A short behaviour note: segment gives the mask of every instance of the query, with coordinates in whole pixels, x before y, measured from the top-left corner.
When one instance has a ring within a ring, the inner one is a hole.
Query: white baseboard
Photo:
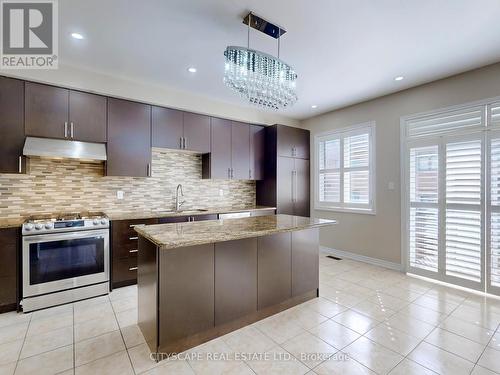
[[[336,256],[340,258],[345,258],[366,263],[398,271],[402,271],[403,269],[402,265],[398,263],[395,263],[383,260],[362,255],[346,251],[329,248],[330,247],[320,246],[320,252]]]

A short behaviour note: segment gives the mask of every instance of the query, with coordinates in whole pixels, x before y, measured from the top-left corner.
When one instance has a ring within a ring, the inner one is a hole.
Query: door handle
[[[138,236],[134,237],[129,237],[129,240],[138,240]]]
[[[179,144],[179,148],[182,149],[183,147],[183,137],[180,137],[179,139],[180,143]]]
[[[235,178],[234,177],[234,170],[235,169],[231,168],[231,179]]]
[[[68,123],[66,122],[64,122],[64,137],[67,138],[68,136]]]
[[[147,166],[147,177],[151,177],[151,170],[150,163],[148,163]]]
[[[139,268],[137,267],[131,267],[130,266],[129,271],[135,271]]]
[[[183,137],[183,149],[186,149],[187,142],[185,137]]]
[[[74,136],[74,123],[72,122],[70,122],[70,136],[73,140]]]
[[[291,198],[292,202],[295,202],[294,197],[295,193],[294,192],[294,171],[291,171]]]
[[[231,178],[231,170],[232,169],[228,168],[228,178]]]
[[[134,250],[129,250],[129,253],[137,253],[138,251],[138,249],[132,249]]]
[[[19,169],[19,173],[22,173],[22,156],[19,156],[19,167],[18,165]]]

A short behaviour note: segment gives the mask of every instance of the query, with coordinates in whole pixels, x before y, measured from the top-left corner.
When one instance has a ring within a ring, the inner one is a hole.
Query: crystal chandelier
[[[297,100],[296,87],[297,75],[291,66],[279,59],[280,38],[286,31],[280,27],[276,26],[249,12],[243,22],[248,24],[248,34],[247,47],[228,46],[224,52],[225,60],[225,66],[224,83],[251,103],[258,106],[277,110],[292,106]],[[249,48],[250,26],[259,30],[277,39],[278,43],[278,58]]]

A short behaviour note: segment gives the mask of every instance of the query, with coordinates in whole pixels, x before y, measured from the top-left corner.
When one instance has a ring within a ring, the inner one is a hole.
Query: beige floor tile
[[[435,372],[428,369],[417,363],[405,358],[405,359],[398,364],[389,374],[392,375],[435,375]]]
[[[264,353],[262,358],[257,360],[250,360],[246,362],[256,374],[277,375],[287,374],[292,375],[301,375],[309,372],[309,368],[283,349],[279,347],[275,347],[275,348]]]
[[[416,319],[407,314],[401,313],[396,313],[396,314],[387,319],[382,323],[386,326],[403,332],[411,336],[422,339],[425,337],[435,329],[435,326]]]
[[[377,304],[381,307],[390,309],[396,311],[400,310],[409,304],[409,302],[389,295],[382,292],[377,292],[374,296],[370,297],[370,301]]]
[[[442,314],[449,314],[456,309],[459,305],[459,303],[447,300],[448,299],[437,299],[432,296],[427,295],[423,295],[415,300],[413,303],[420,306],[436,311]]]
[[[133,285],[131,286],[114,289],[109,295],[109,299],[112,301],[124,298],[128,298],[129,297],[133,298],[137,298],[138,293],[137,292],[137,285]]]
[[[433,297],[437,299],[446,300],[451,302],[462,303],[466,298],[470,296],[470,293],[468,292],[436,284],[433,288],[426,293],[427,296]]]
[[[314,369],[314,373],[321,375],[345,375],[349,374],[362,375],[375,375],[376,373],[361,364],[353,359],[335,359],[336,355],[324,362]]]
[[[116,331],[109,333],[86,340],[75,343],[75,366],[80,366],[106,356],[125,350],[125,346],[120,331]]]
[[[110,302],[104,302],[99,304],[93,305],[78,305],[74,307],[74,318],[75,324],[81,323],[86,321],[99,319],[105,316],[114,314],[112,307]]]
[[[186,361],[180,360],[171,360],[164,363],[160,362],[159,366],[145,372],[141,375],[196,375],[192,369]]]
[[[121,328],[126,327],[132,325],[137,325],[138,319],[138,310],[136,309],[129,309],[116,314],[116,318],[120,327]]]
[[[191,349],[187,352],[192,356],[188,359],[188,363],[197,374],[237,374],[238,369],[241,368],[242,361],[236,358],[235,352],[220,338],[218,338]]]
[[[449,317],[443,321],[439,327],[454,333],[465,337],[471,340],[481,344],[487,345],[492,337],[494,332],[483,328],[478,326],[453,317]]]
[[[434,371],[440,374],[453,374],[455,375],[468,374],[472,371],[474,364],[460,357],[439,348],[423,341],[409,356],[409,358],[425,367]]]
[[[55,330],[66,327],[73,327],[73,312],[68,312],[66,313],[56,314],[53,316],[49,316],[33,320],[30,324],[28,329],[27,336],[31,336],[38,335]]]
[[[32,314],[28,313],[26,314],[22,313],[18,313],[14,311],[10,312],[0,314],[0,328],[29,322],[31,320]]]
[[[35,375],[56,374],[73,368],[73,345],[69,345],[55,350],[21,360],[18,363],[15,374],[18,375],[26,375],[31,374]]]
[[[463,301],[462,305],[470,307],[497,314],[500,314],[500,300],[493,298],[472,294],[467,297],[467,299]]]
[[[6,364],[0,365],[0,374],[5,375],[13,375],[16,368],[17,362],[12,362]]]
[[[23,338],[26,334],[28,328],[29,322],[23,322],[25,323],[20,323],[0,328],[0,344],[1,344],[17,340]]]
[[[138,302],[136,298],[131,297],[127,297],[125,298],[114,300],[112,302],[113,310],[117,313],[132,309],[137,309],[138,305]]]
[[[312,334],[323,340],[337,349],[342,349],[350,344],[360,337],[360,334],[332,320],[328,320],[320,325],[309,330]]]
[[[114,316],[115,315],[106,315],[100,319],[96,319],[83,322],[84,323],[75,324],[74,328],[75,338],[75,342],[77,342],[97,336],[110,332],[115,331],[119,329],[118,324]]]
[[[473,370],[471,374],[472,375],[497,375],[499,374],[495,372],[485,368],[478,365],[476,365]]]
[[[384,324],[382,324],[377,326],[364,335],[366,337],[375,342],[404,356],[408,355],[420,342],[421,340]]]
[[[248,326],[233,332],[227,335],[223,336],[223,339],[230,348],[236,352],[246,353],[244,352],[253,353],[263,352],[276,346],[276,343],[258,329],[253,326]]]
[[[381,321],[387,318],[396,313],[397,312],[389,308],[370,301],[364,301],[352,307],[351,309],[376,320]]]
[[[82,307],[100,305],[98,304],[109,302],[110,300],[108,295],[105,295],[101,296],[78,301],[73,304],[75,309],[78,308]]]
[[[32,320],[34,321],[39,319],[43,319],[49,317],[53,317],[57,315],[62,314],[72,313],[73,311],[73,304],[66,304],[64,305],[47,308],[42,310],[36,311],[32,313]]]
[[[487,347],[484,352],[481,356],[478,362],[478,365],[495,372],[500,373],[500,351],[497,350],[490,347]]]
[[[33,336],[26,337],[20,356],[21,359],[36,355],[73,344],[73,327],[70,326]]]
[[[324,316],[330,318],[338,314],[347,310],[347,307],[334,303],[327,299],[319,297],[309,301],[301,305],[305,308],[308,308],[319,313]]]
[[[147,344],[146,343],[139,345],[132,348],[128,349],[128,351],[133,368],[136,373],[140,373],[151,369],[158,366],[158,362],[151,358],[151,352]]]
[[[298,307],[291,309],[285,311],[283,315],[284,315],[290,320],[294,322],[301,327],[306,330],[313,327],[318,325],[327,320],[328,318],[313,310],[305,308],[302,308]]]
[[[18,340],[9,342],[4,344],[0,344],[0,366],[8,363],[17,361],[24,341],[24,339],[20,339]]]
[[[121,328],[121,332],[126,346],[127,348],[131,348],[138,345],[145,343],[145,340],[143,335],[138,325],[131,325],[126,327]]]
[[[399,286],[392,286],[382,290],[382,292],[391,296],[394,297],[402,299],[408,302],[412,302],[418,298],[422,295],[422,293],[411,290],[406,289]]]
[[[500,328],[493,336],[491,340],[488,345],[489,346],[495,349],[500,351]]]
[[[116,353],[110,356],[99,359],[95,361],[79,367],[75,367],[75,375],[95,375],[99,374],[112,375],[134,375],[133,369],[126,351],[121,351],[123,352]]]
[[[277,343],[280,344],[306,331],[294,322],[288,319],[282,317],[278,317],[272,316],[256,323],[252,326],[254,326]]]
[[[440,328],[436,328],[425,340],[427,342],[459,356],[472,362],[477,362],[486,345],[477,343],[466,338]]]
[[[347,307],[351,307],[367,299],[369,297],[360,295],[353,294],[346,292],[338,291],[334,292],[332,291],[328,292],[328,291],[324,293],[323,297],[337,304]],[[320,293],[321,296],[321,290]]]
[[[282,348],[289,352],[307,366],[312,369],[336,353],[338,350],[316,336],[306,332],[282,344]]]
[[[468,322],[480,326],[489,330],[496,330],[500,323],[500,315],[492,312],[485,308],[474,308],[469,306],[465,306],[461,305],[456,310],[451,313],[451,316]]]
[[[361,334],[365,333],[380,323],[380,322],[372,318],[366,316],[358,312],[351,310],[346,311],[333,317],[332,320],[333,320]]]
[[[438,312],[412,303],[400,310],[401,313],[405,313],[417,319],[425,322],[430,324],[437,325],[441,323],[445,319],[447,315]]]
[[[404,357],[395,352],[386,348],[385,347],[370,340],[364,337],[361,337],[343,350],[343,352],[347,353],[350,357],[359,362],[373,371],[380,374],[386,374],[398,364]]]

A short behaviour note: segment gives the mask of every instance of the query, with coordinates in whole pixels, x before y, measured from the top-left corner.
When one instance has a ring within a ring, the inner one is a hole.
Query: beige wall
[[[162,86],[129,80],[123,77],[110,76],[65,65],[60,65],[58,70],[36,70],[0,71],[2,75],[51,84],[122,98],[146,102],[158,105],[214,116],[240,121],[271,125],[277,123],[293,126],[299,126],[299,121],[271,111],[260,110],[256,108],[233,105],[204,96],[185,91],[176,90],[170,87]]]
[[[328,247],[397,263],[401,262],[400,196],[400,117],[402,116],[493,97],[500,96],[500,63],[493,65],[410,89],[321,115],[302,122],[302,126],[311,130],[311,146],[314,153],[314,135],[331,129],[341,128],[369,121],[376,121],[376,215],[354,214],[312,210],[312,216],[338,219],[338,225],[321,230],[321,244]],[[392,191],[388,189],[388,182],[395,182],[396,189]],[[311,187],[314,189],[314,180]]]

